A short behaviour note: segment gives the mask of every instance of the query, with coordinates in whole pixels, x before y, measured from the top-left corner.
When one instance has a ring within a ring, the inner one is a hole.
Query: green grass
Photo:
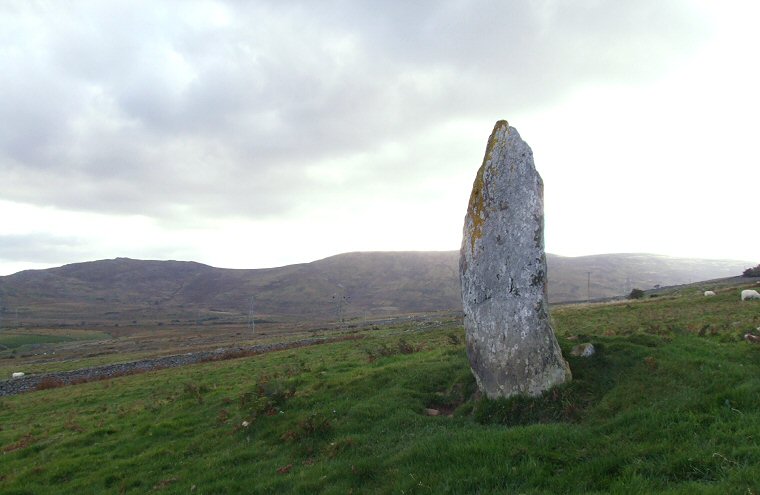
[[[48,332],[11,330],[0,331],[0,348],[15,349],[30,345],[67,342],[85,340],[95,340],[107,338],[110,336],[102,331],[84,330],[52,331]]]
[[[3,360],[0,360],[0,377],[4,377],[15,371],[22,371],[28,374],[35,374],[75,370],[85,368],[101,366],[110,364],[127,362],[157,357],[157,353],[153,352],[142,352],[140,353],[125,353],[113,354],[91,357],[72,358],[62,361],[38,362],[26,362],[20,363],[13,359],[7,359],[8,355],[13,356],[12,354],[7,354]]]
[[[599,353],[590,359],[569,358],[575,380],[541,397],[490,401],[472,397],[475,389],[464,350],[462,329],[455,327],[424,331],[402,328],[369,334],[363,339],[149,373],[0,399],[0,490],[3,494],[90,493],[526,493],[653,493],[760,494],[760,347],[738,339],[740,333],[755,324],[760,305],[720,294],[712,301],[686,293],[677,297],[613,305],[557,308],[553,313],[565,356],[579,334],[596,345]],[[454,415],[430,417],[423,410],[432,407]]]
[[[212,350],[220,347],[220,343],[213,343],[199,348],[172,348],[153,345],[153,350],[122,352],[90,356],[83,354],[61,360],[42,361],[18,359],[24,352],[32,352],[33,348],[24,346],[0,350],[0,378],[6,378],[13,372],[22,371],[28,374],[35,374],[66,371],[153,358],[174,354],[180,354],[193,350]],[[22,341],[32,335],[23,345],[29,345],[36,335],[43,335],[44,342],[37,343],[62,343],[74,341],[103,340],[104,346],[109,344],[110,335],[103,331],[88,329],[58,329],[56,330],[29,330],[29,334],[21,334],[18,330],[6,331],[0,334],[10,337],[20,336]],[[273,342],[283,342],[312,337],[312,333],[301,333],[295,335],[277,338],[272,336],[258,337],[254,340],[238,342],[226,342],[226,346],[263,344]],[[45,351],[54,353],[58,348],[49,346]],[[164,337],[165,341],[171,339],[176,341],[177,337],[173,335]],[[133,340],[133,348],[138,348],[140,344],[138,340]]]
[[[22,371],[26,373],[38,373],[52,371],[61,371],[85,367],[78,361],[58,361],[50,363],[31,363],[17,359],[25,354],[39,353],[44,352],[36,346],[45,345],[45,352],[55,353],[55,347],[50,345],[78,341],[100,340],[109,339],[110,335],[102,331],[85,329],[15,329],[0,331],[0,377],[5,378],[15,371]],[[122,358],[112,358],[114,360]]]
[[[28,334],[6,334],[4,335],[0,335],[0,346],[10,349],[18,348],[22,346],[47,343],[55,343],[71,341],[74,339],[65,336]]]
[[[760,309],[755,301],[740,301],[740,293],[744,286],[716,290],[717,296],[705,298],[700,290],[692,289],[683,293],[637,301],[632,301],[610,304],[571,306],[561,307],[552,312],[558,331],[570,334],[603,334],[628,335],[638,333],[666,334],[679,333],[710,335],[721,335],[726,339],[740,338],[744,334],[760,327]]]

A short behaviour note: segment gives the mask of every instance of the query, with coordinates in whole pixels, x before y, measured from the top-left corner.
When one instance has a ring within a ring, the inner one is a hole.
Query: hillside
[[[343,254],[312,262],[267,269],[220,269],[194,262],[172,261],[146,261],[123,258],[72,264],[45,270],[31,270],[0,278],[0,315],[7,324],[22,321],[77,322],[162,321],[175,323],[199,319],[244,320],[249,314],[252,297],[254,313],[260,318],[276,317],[335,319],[340,311],[346,318],[459,309],[458,251],[442,252],[368,252]],[[641,254],[614,254],[570,258],[549,254],[549,298],[553,303],[624,295],[633,287],[649,288],[655,285],[671,285],[735,275],[754,264],[738,261],[683,259]]]
[[[610,304],[570,305],[553,310],[559,343],[572,370],[573,380],[540,397],[490,401],[478,397],[465,352],[463,327],[454,320],[431,326],[414,322],[352,333],[349,340],[229,360],[215,361],[57,388],[61,384],[50,380],[37,391],[0,399],[1,492],[9,494],[152,493],[381,493],[541,493],[752,494],[760,492],[760,451],[757,432],[760,415],[760,346],[741,339],[759,325],[758,301],[740,302],[737,287],[712,286],[718,295],[707,299],[697,292],[663,294],[656,298]],[[598,351],[590,358],[573,357],[569,351],[578,342],[592,342]]]

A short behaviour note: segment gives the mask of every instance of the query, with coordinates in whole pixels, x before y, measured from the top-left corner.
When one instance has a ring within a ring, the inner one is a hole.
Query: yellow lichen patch
[[[471,223],[470,236],[471,252],[474,252],[474,242],[482,236],[482,224],[484,220],[483,174],[485,165],[482,165],[478,171],[473,186],[468,207],[468,217]]]
[[[509,125],[506,120],[500,120],[495,125],[491,135],[490,135],[482,164],[477,173],[473,186],[468,206],[468,216],[472,224],[470,232],[471,253],[474,253],[474,245],[477,239],[480,239],[482,235],[482,228],[486,213],[485,208],[484,187],[484,173],[486,168],[490,163],[492,157],[493,149],[497,142],[497,134],[500,129],[504,128],[508,129]]]

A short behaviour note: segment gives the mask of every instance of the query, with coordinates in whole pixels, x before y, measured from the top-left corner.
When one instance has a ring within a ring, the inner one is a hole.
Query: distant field
[[[78,327],[24,328],[22,335],[48,335],[54,337],[43,343],[39,340],[34,344],[0,350],[0,379],[8,378],[12,372],[20,371],[30,374],[69,370],[175,354],[183,354],[188,352],[289,341],[356,331],[358,324],[378,328],[373,322],[366,323],[360,320],[344,325],[305,322],[256,324],[256,333],[252,333],[248,324],[178,325],[135,324],[137,325]],[[459,320],[459,316],[455,313],[434,314],[421,318],[407,316],[387,319],[383,324],[387,325],[389,321],[409,321],[420,319],[416,324],[425,325],[434,322]],[[0,331],[0,335],[15,335],[20,332],[16,329]]]
[[[84,340],[97,340],[111,337],[106,333],[101,331],[70,329],[42,330],[38,329],[22,330],[15,329],[0,331],[0,349],[4,348],[13,349],[27,345],[66,342]]]
[[[760,328],[760,305],[752,301],[740,301],[741,290],[749,286],[712,287],[717,296],[707,298],[703,296],[704,287],[683,289],[677,292],[649,297],[635,302],[630,300],[611,303],[560,306],[551,311],[558,331],[576,334],[597,334],[622,335],[640,333],[660,335],[685,334],[718,336],[724,340],[740,339],[743,334]]]
[[[11,349],[26,345],[48,343],[54,343],[74,340],[68,337],[52,335],[36,335],[14,334],[5,334],[0,336],[0,346]]]
[[[155,493],[221,494],[226,493],[488,493],[503,494],[586,493],[759,494],[760,485],[760,346],[742,341],[742,334],[760,325],[760,301],[741,302],[734,288],[707,300],[696,291],[616,304],[597,304],[557,308],[552,313],[565,357],[576,342],[593,341],[599,352],[590,359],[568,357],[574,380],[540,397],[492,401],[479,398],[466,360],[463,329],[455,324],[423,326],[410,324],[360,333],[363,339],[161,371],[4,398],[0,401],[0,492],[4,494]],[[425,409],[436,409],[440,416],[427,416]]]
[[[78,359],[62,361],[54,361],[46,364],[33,362],[43,357],[52,359],[56,357],[56,353],[61,353],[63,346],[72,343],[82,343],[100,341],[111,338],[109,334],[99,330],[66,328],[64,329],[17,329],[0,331],[0,379],[8,379],[12,372],[21,371],[28,373],[39,373],[49,369],[54,370],[74,369],[80,367],[77,363]]]
[[[324,336],[325,332],[280,332],[273,334],[258,334],[255,339],[246,334],[246,339],[192,342],[186,347],[177,347],[176,342],[182,339],[169,328],[168,331],[151,337],[147,339],[142,336],[122,336],[121,340],[98,340],[94,350],[90,347],[85,348],[69,346],[63,352],[60,346],[49,346],[47,355],[41,357],[39,352],[28,358],[18,358],[9,349],[0,353],[0,379],[8,379],[14,371],[22,371],[28,374],[38,374],[73,370],[154,358],[161,356],[181,354],[188,352],[252,345],[291,341],[318,336]],[[340,335],[348,332],[335,330],[328,335]]]

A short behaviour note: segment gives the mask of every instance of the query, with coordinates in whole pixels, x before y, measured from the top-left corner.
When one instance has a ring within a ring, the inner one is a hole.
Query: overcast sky
[[[506,118],[531,146],[545,185],[546,251],[569,256],[615,252],[645,252],[669,255],[760,261],[760,161],[757,148],[760,129],[759,7],[744,1],[439,1],[144,1],[41,2],[5,0],[0,9],[0,274],[73,262],[116,257],[193,260],[221,267],[254,268],[306,262],[347,251],[459,249],[469,193],[494,121]]]

